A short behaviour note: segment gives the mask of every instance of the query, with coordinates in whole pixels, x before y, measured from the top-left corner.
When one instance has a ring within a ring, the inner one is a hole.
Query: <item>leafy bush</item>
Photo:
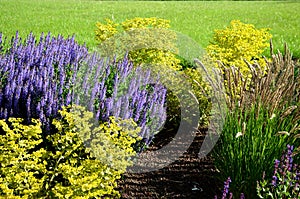
[[[263,67],[266,65],[264,59],[262,58],[262,54],[265,48],[269,46],[269,40],[271,39],[271,35],[268,31],[268,29],[256,29],[254,25],[250,24],[245,24],[238,20],[234,20],[230,22],[230,26],[220,30],[216,30],[211,43],[206,49],[208,54],[211,59],[215,60],[219,60],[227,67],[233,66],[239,67],[242,74],[248,75],[250,71],[246,64],[243,59],[245,59],[252,64],[256,62]]]
[[[98,22],[96,24],[97,28],[95,32],[96,36],[96,40],[102,42],[112,37],[116,34],[118,33],[117,26],[119,25],[115,23],[109,19],[105,19],[106,23],[106,24]]]
[[[135,122],[131,119],[123,119],[117,118],[113,116],[109,118],[108,122],[101,123],[100,125],[92,129],[92,125],[91,121],[93,117],[92,113],[85,111],[85,109],[79,106],[71,107],[71,113],[61,112],[62,116],[66,117],[73,116],[72,126],[77,127],[79,136],[84,142],[85,146],[91,155],[96,158],[100,160],[100,161],[121,172],[125,172],[126,168],[133,163],[131,159],[136,153],[132,148],[135,143],[141,139],[139,135],[140,129]],[[55,121],[56,123],[61,121]],[[111,159],[113,156],[113,162]]]
[[[180,60],[176,58],[175,54],[178,50],[175,46],[176,36],[175,32],[169,30],[171,21],[154,17],[146,18],[138,18],[128,19],[121,23],[121,25],[114,22],[106,18],[106,24],[98,22],[96,24],[97,28],[95,32],[96,34],[96,40],[100,42],[99,47],[102,53],[106,52],[106,54],[111,56],[121,51],[121,55],[128,51],[129,51],[129,59],[137,65],[144,64],[155,64],[162,65],[165,67],[171,67],[177,70],[180,69]]]
[[[198,123],[203,127],[207,126],[209,122],[210,113],[211,109],[211,99],[210,101],[211,90],[208,84],[203,80],[202,75],[200,70],[194,67],[188,67],[183,70],[176,73],[176,75],[172,75],[171,71],[165,70],[167,76],[168,84],[172,89],[172,93],[171,91],[167,92],[167,99],[166,97],[167,104],[167,108],[168,122],[170,122],[175,126],[177,126],[173,124],[179,124],[182,119],[181,111],[189,111],[187,110],[181,110],[181,105],[178,100],[177,96],[180,96],[182,101],[184,101],[188,106],[193,108],[198,106],[199,114],[199,119]],[[192,95],[186,95],[186,89],[190,89]]]
[[[293,153],[294,147],[287,144],[287,149],[283,155],[282,154],[281,160],[275,160],[274,166],[274,170],[271,183],[263,177],[262,181],[257,182],[257,193],[260,198],[279,198],[283,199],[290,198],[299,198],[300,194],[299,180],[300,175],[298,165],[293,162]]]
[[[92,113],[80,107],[73,107],[71,111],[65,108],[59,112],[61,116],[60,120],[54,120],[53,124],[59,132],[42,139],[41,123],[37,120],[33,120],[33,125],[22,125],[22,119],[9,118],[9,125],[4,120],[0,120],[1,130],[1,134],[0,157],[1,161],[0,176],[0,192],[2,196],[10,197],[15,196],[18,198],[76,198],[111,197],[120,197],[119,193],[114,188],[117,186],[116,181],[125,170],[127,166],[132,164],[130,158],[136,154],[131,145],[141,138],[138,137],[139,129],[132,120],[122,120],[119,124],[123,123],[127,125],[118,125],[112,117],[109,123],[103,123],[97,128],[91,131],[91,125]],[[84,141],[90,141],[90,145],[85,147]],[[87,136],[92,136],[87,140]],[[107,153],[102,154],[103,150]]]
[[[39,196],[39,192],[42,190],[47,177],[48,176],[42,175],[47,172],[45,157],[47,156],[47,151],[43,148],[37,148],[42,143],[41,132],[42,134],[41,123],[37,120],[32,120],[33,125],[22,125],[23,119],[9,118],[7,124],[4,120],[0,120],[0,160],[1,164],[0,171],[0,196],[20,196],[18,198],[34,198],[34,196]]]

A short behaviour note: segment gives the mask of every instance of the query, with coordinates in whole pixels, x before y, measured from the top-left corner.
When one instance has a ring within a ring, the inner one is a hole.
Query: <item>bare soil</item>
[[[118,183],[118,189],[124,199],[135,198],[182,198],[197,199],[201,198],[206,199],[213,198],[216,194],[220,195],[220,188],[222,188],[222,183],[218,182],[215,177],[216,170],[213,165],[212,159],[211,157],[199,158],[198,154],[205,136],[206,129],[197,131],[194,140],[187,151],[176,161],[165,167],[156,171],[145,173],[125,173],[122,178]],[[173,138],[164,133],[157,136],[149,150],[156,150],[163,146]],[[153,157],[148,157],[153,159],[153,161],[160,161]],[[177,152],[175,148],[173,152]]]

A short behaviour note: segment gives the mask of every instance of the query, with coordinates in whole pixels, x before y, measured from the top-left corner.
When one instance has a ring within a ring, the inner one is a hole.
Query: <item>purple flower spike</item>
[[[69,83],[74,80],[68,73],[70,68],[76,69],[76,65],[87,57],[88,53],[87,48],[77,45],[73,39],[65,39],[60,36],[51,38],[50,33],[44,36],[43,32],[37,41],[32,32],[23,42],[17,32],[11,43],[9,50],[0,55],[0,77],[7,77],[7,81],[3,81],[1,93],[1,98],[0,109],[6,108],[9,114],[1,114],[1,119],[7,119],[7,117],[21,117],[28,121],[32,118],[40,119],[45,129],[49,129],[50,123],[49,119],[58,116],[58,109],[66,105],[70,102],[69,89]],[[71,55],[77,57],[76,63],[71,59]],[[0,46],[4,45],[1,39]],[[58,94],[57,90],[61,91]],[[0,36],[2,39],[2,33]]]
[[[278,177],[274,175],[272,178],[272,184],[275,188],[277,185],[277,183]]]
[[[240,199],[245,199],[244,193],[241,193]]]
[[[222,199],[226,199],[226,197],[229,191],[229,188],[231,180],[229,176],[228,179],[225,181],[224,186],[223,192]]]
[[[163,123],[165,119],[165,101],[166,89],[159,83],[159,79],[153,79],[150,74],[150,70],[143,71],[140,67],[134,68],[132,62],[129,62],[126,54],[123,59],[119,60],[115,59],[110,62],[109,60],[103,61],[101,57],[93,56],[92,60],[88,61],[86,68],[90,69],[81,68],[85,73],[82,83],[83,90],[84,90],[82,98],[78,100],[79,104],[89,104],[88,108],[91,111],[95,110],[96,117],[103,121],[107,121],[108,117],[111,116],[120,117],[124,119],[132,118],[141,128],[140,135],[145,137],[146,143],[151,142],[154,134],[157,130],[154,125],[150,124],[149,121],[154,121],[154,124],[159,123]],[[101,72],[100,78],[95,78],[92,74],[98,73],[94,70],[97,66]],[[101,68],[96,64],[101,62]]]

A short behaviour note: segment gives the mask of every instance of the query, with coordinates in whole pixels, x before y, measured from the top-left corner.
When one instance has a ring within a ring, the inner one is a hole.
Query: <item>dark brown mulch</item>
[[[213,166],[211,157],[207,157],[200,159],[198,155],[200,148],[205,136],[205,130],[197,132],[193,142],[185,153],[176,161],[166,167],[156,171],[145,173],[125,173],[121,180],[118,183],[118,189],[124,199],[131,198],[190,198],[188,199],[199,198],[214,198],[214,194],[219,193],[218,187],[222,187],[222,182],[221,184],[214,178],[215,170]],[[165,144],[157,142],[157,140],[162,140],[169,141],[170,137],[163,138],[161,134],[150,150],[155,150]],[[152,161],[157,161],[154,156]]]

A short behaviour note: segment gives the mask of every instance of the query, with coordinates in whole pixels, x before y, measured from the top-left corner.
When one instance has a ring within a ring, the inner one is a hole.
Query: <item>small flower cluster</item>
[[[300,198],[300,191],[299,180],[300,174],[298,169],[298,165],[293,163],[293,153],[294,147],[290,145],[287,145],[287,151],[282,155],[281,160],[275,160],[274,167],[274,171],[271,183],[267,182],[264,177],[262,181],[257,183],[257,190],[259,198],[264,198],[269,195],[271,198]]]
[[[224,187],[222,195],[222,199],[226,199],[229,193],[229,199],[232,199],[233,197],[233,193],[229,192],[229,189],[231,181],[230,177],[228,177],[226,181],[224,183]],[[241,193],[240,198],[241,199],[245,199],[245,197],[243,193]],[[213,197],[216,199],[217,199],[217,196]]]

